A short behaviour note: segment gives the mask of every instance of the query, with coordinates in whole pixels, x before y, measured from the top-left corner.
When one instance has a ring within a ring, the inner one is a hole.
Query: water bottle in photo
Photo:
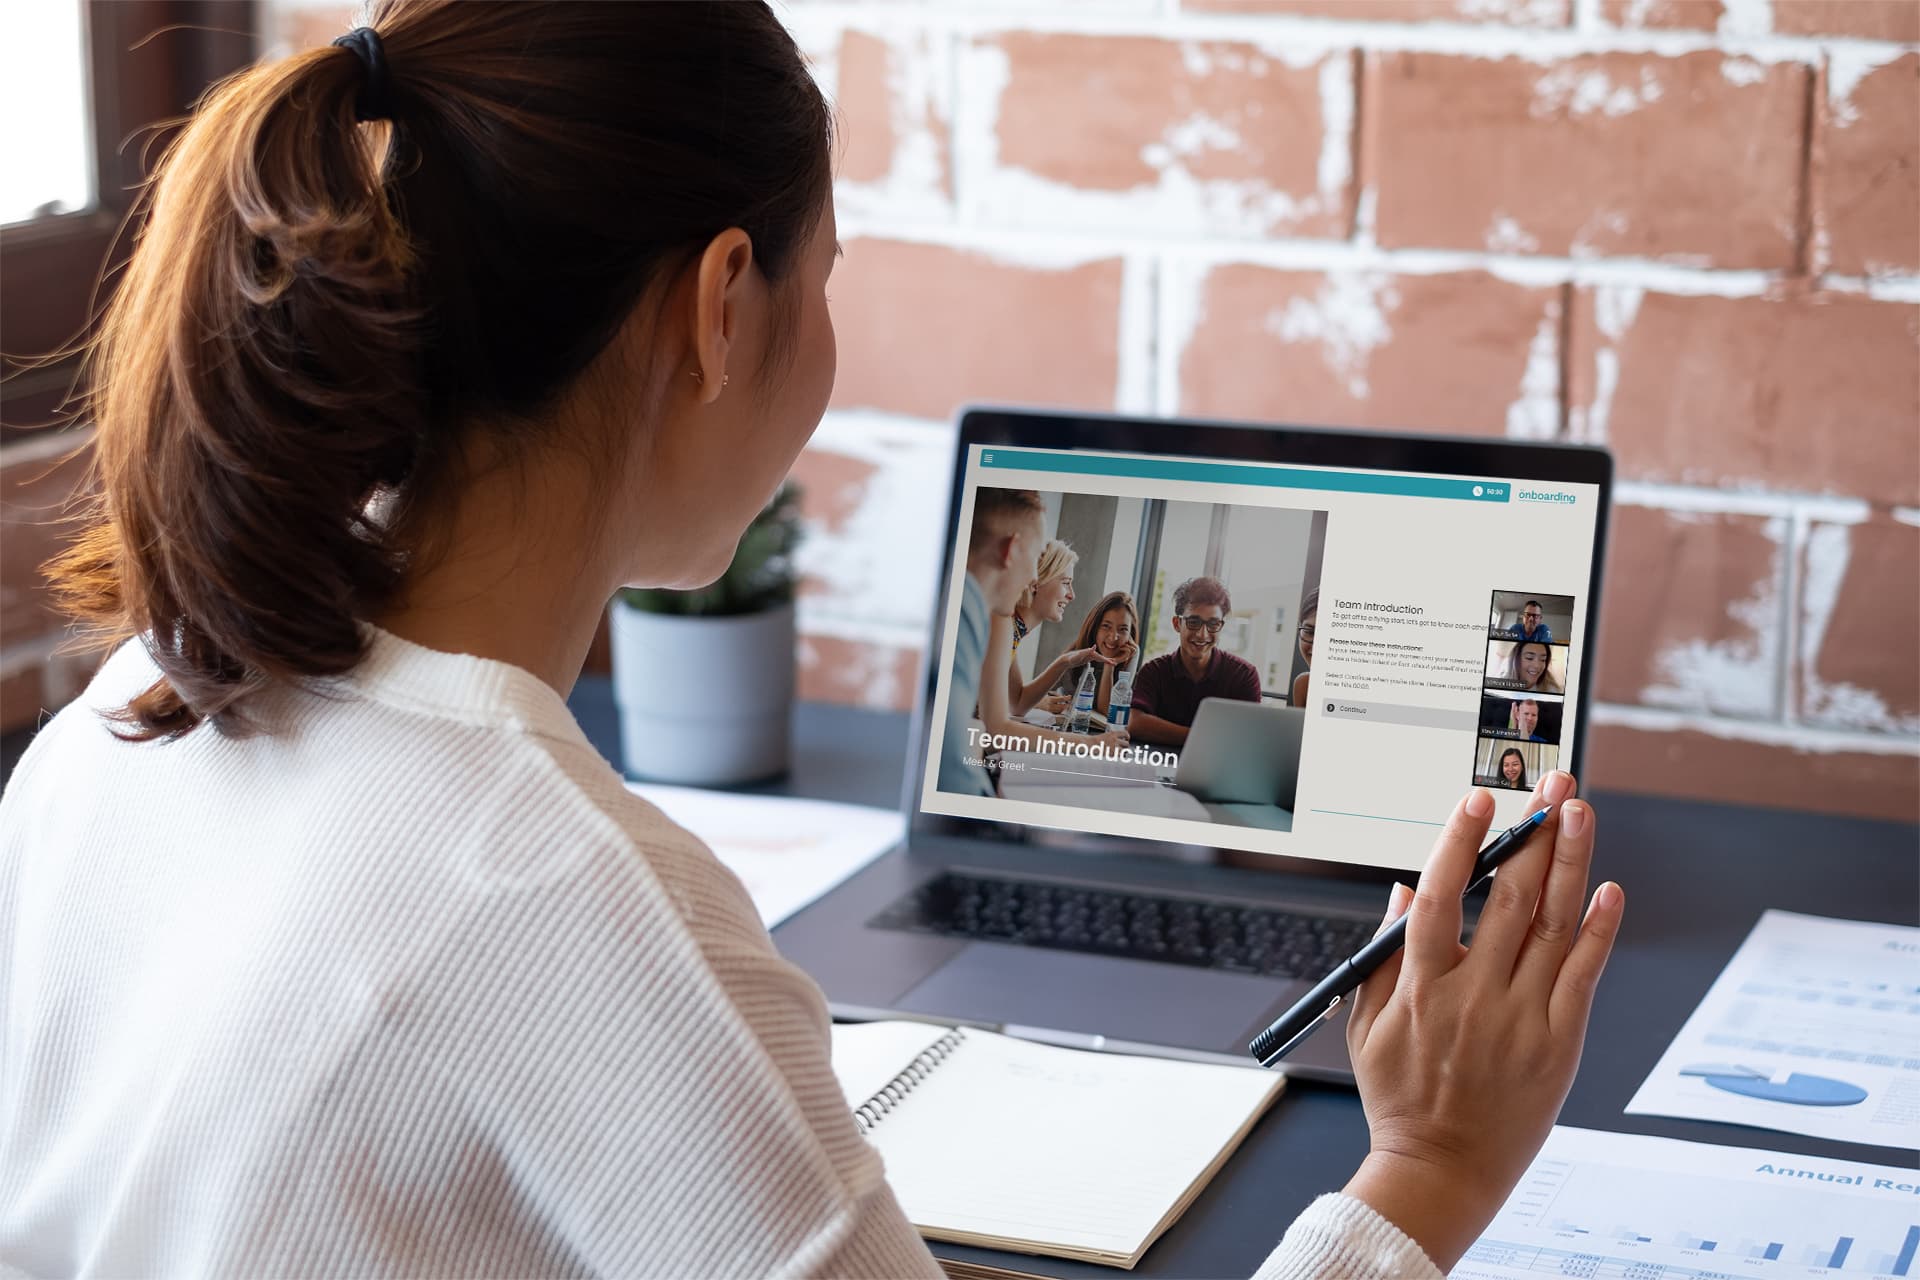
[[[1120,671],[1112,689],[1107,717],[1110,730],[1123,731],[1128,729],[1130,720],[1133,676],[1131,669]]]
[[[1074,699],[1070,727],[1070,732],[1083,734],[1089,732],[1091,716],[1095,700],[1098,676],[1095,664],[1089,663]]]

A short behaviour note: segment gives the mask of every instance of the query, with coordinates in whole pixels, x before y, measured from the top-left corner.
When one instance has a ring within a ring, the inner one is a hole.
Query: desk
[[[1920,1168],[1916,1154],[1733,1126],[1622,1114],[1628,1100],[1754,923],[1768,906],[1825,916],[1920,924],[1920,835],[1913,826],[1600,792],[1594,799],[1602,831],[1595,875],[1622,883],[1629,903],[1623,932],[1596,1000],[1581,1069],[1560,1119],[1568,1125]],[[1319,1193],[1340,1188],[1367,1151],[1367,1132],[1357,1093],[1341,1088],[1295,1081],[1188,1212],[1147,1253],[1134,1276],[1249,1276],[1298,1213]],[[908,717],[807,704],[796,717],[796,772],[768,791],[884,805],[897,802]],[[1045,1274],[1112,1279],[1125,1273],[1074,1262],[935,1244],[935,1254]],[[606,680],[583,680],[572,701],[587,735],[616,761],[618,736]]]

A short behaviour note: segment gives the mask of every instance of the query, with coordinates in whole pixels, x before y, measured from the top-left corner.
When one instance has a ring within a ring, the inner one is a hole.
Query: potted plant
[[[616,596],[611,609],[612,662],[626,773],[655,781],[701,785],[739,784],[773,777],[787,770],[795,673],[795,549],[800,539],[799,490],[789,481],[743,534],[730,567],[717,582],[697,590],[625,589]]]

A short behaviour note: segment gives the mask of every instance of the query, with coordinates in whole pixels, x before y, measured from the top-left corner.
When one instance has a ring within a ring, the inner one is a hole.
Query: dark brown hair
[[[536,421],[574,385],[648,293],[677,279],[718,232],[737,226],[750,235],[756,267],[775,285],[788,279],[830,196],[830,114],[792,41],[766,4],[505,3],[377,0],[367,20],[385,48],[387,121],[355,122],[369,67],[351,47],[323,47],[251,68],[214,89],[170,151],[149,194],[151,213],[91,357],[98,493],[76,543],[49,568],[69,610],[108,644],[141,633],[164,675],[120,713],[129,738],[177,736],[207,720],[243,731],[239,702],[267,685],[344,672],[364,657],[362,622],[395,598],[437,509],[460,480],[464,447],[483,432],[497,457],[547,443]]]
[[[1174,609],[1176,614],[1183,615],[1191,605],[1210,604],[1218,606],[1224,614],[1232,611],[1228,589],[1219,578],[1202,575],[1184,581],[1176,587],[1174,595]]]
[[[968,552],[969,556],[983,549],[996,537],[1011,531],[1017,522],[1045,515],[1043,502],[1038,491],[983,487],[975,490]]]

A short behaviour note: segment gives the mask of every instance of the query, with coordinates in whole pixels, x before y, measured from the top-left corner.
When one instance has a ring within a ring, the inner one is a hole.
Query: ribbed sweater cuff
[[[1393,1280],[1404,1277],[1419,1280],[1444,1280],[1443,1274],[1411,1238],[1366,1203],[1338,1192],[1321,1195],[1294,1221],[1281,1242],[1255,1275],[1257,1280]]]

